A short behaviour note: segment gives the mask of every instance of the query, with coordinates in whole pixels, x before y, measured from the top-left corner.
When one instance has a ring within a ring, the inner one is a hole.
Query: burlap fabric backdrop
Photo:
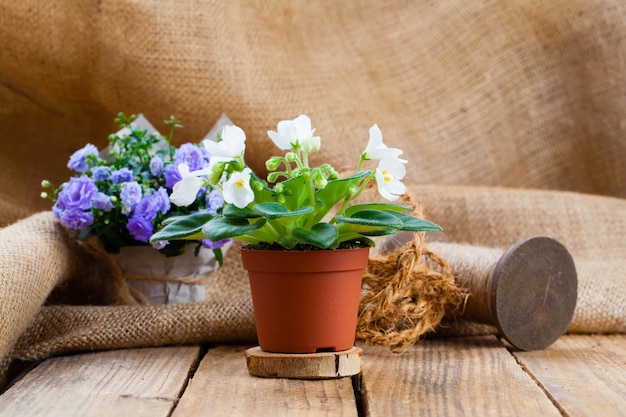
[[[367,139],[368,126],[378,122],[388,145],[404,149],[414,198],[423,203],[431,219],[443,225],[450,240],[503,248],[528,235],[545,234],[561,240],[574,254],[581,280],[579,306],[570,331],[589,332],[622,332],[626,330],[626,126],[623,115],[626,108],[626,5],[619,0],[506,1],[288,2],[98,1],[0,1],[0,180],[2,185],[0,247],[0,352],[2,373],[11,357],[38,358],[71,351],[147,345],[253,339],[254,334],[249,297],[235,256],[215,278],[207,304],[168,307],[40,306],[57,283],[100,273],[94,265],[77,254],[75,245],[46,215],[29,216],[50,206],[38,198],[40,180],[46,178],[57,184],[68,179],[67,157],[88,142],[104,147],[115,112],[142,112],[155,124],[174,113],[185,125],[175,143],[199,140],[223,112],[248,133],[247,159],[259,172],[273,149],[265,134],[279,120],[307,112],[324,143],[314,162],[327,161],[342,169],[352,167]]]

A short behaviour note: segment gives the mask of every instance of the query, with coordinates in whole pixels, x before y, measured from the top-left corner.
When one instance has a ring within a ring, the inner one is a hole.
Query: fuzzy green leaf
[[[366,210],[382,210],[398,212],[403,212],[411,210],[412,208],[408,206],[402,206],[394,204],[386,203],[367,203],[363,204],[359,204],[348,207],[344,212],[344,215],[350,217],[355,213],[359,211]]]
[[[286,180],[287,181],[282,182],[282,195],[284,198],[284,205],[291,210],[295,210],[301,207],[308,202],[309,195],[307,191],[308,187],[306,183],[306,179],[302,174],[300,176]]]
[[[203,226],[202,232],[210,239],[215,242],[223,239],[246,235],[252,233],[261,228],[265,224],[266,220],[262,218],[252,223],[244,218],[224,217],[222,218],[215,218]]]
[[[268,219],[275,219],[289,217],[296,217],[305,215],[313,211],[313,207],[309,206],[304,206],[292,211],[289,210],[285,207],[278,203],[269,202],[265,203],[261,203],[254,206],[253,209],[255,212]]]
[[[213,215],[206,213],[197,213],[186,216],[180,216],[174,221],[168,224],[156,233],[152,235],[150,242],[165,240],[188,239],[196,239],[205,237],[201,234],[203,226],[214,218]]]
[[[369,226],[374,226],[389,227],[399,229],[403,226],[403,222],[398,217],[394,216],[391,212],[375,210],[362,210],[355,213],[351,216],[336,216],[335,218],[339,221],[347,223],[357,224]]]
[[[249,208],[245,206],[242,210],[233,204],[226,204],[223,208],[222,214],[226,217],[239,218],[245,219],[248,218],[257,218],[260,216],[254,212]]]
[[[351,188],[356,189],[363,178],[371,174],[371,171],[360,171],[345,178],[329,182],[326,187],[320,190],[316,194],[316,199],[321,200],[326,207],[331,207],[351,193]]]
[[[319,223],[314,225],[311,229],[300,228],[296,228],[292,231],[292,235],[302,243],[309,244],[322,248],[329,248],[336,240],[338,236],[338,231],[334,226],[327,223]]]
[[[420,231],[443,232],[443,229],[438,225],[431,222],[401,213],[393,212],[387,212],[402,221],[402,227],[399,228],[400,230],[417,232]]]

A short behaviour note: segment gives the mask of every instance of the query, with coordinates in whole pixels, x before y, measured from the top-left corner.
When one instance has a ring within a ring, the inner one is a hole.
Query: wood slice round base
[[[361,373],[362,348],[354,347],[348,350],[337,352],[325,352],[305,354],[272,353],[263,351],[259,346],[246,350],[246,360],[249,373],[255,376],[271,378],[312,379],[328,379],[352,376]]]

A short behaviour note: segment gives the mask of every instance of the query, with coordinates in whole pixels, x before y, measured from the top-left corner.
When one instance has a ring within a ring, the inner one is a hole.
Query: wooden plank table
[[[382,348],[364,346],[363,370],[360,375],[350,378],[319,380],[268,379],[251,376],[247,371],[244,351],[251,346],[183,347],[146,348],[82,354],[47,359],[0,396],[0,416],[174,416],[273,416],[473,416],[626,416],[626,335],[566,335],[546,350],[533,352],[514,352],[494,336],[431,339],[420,342],[403,354],[393,354]]]

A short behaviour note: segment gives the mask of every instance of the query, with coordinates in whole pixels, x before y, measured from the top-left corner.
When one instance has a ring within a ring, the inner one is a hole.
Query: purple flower
[[[165,188],[161,187],[160,187],[158,191],[156,192],[155,197],[158,203],[158,210],[162,213],[160,214],[165,214],[169,211],[171,206],[169,196]]]
[[[127,229],[129,232],[136,240],[144,242],[148,242],[153,233],[153,226],[151,222],[142,216],[135,213],[129,220],[127,224]]]
[[[205,165],[205,159],[202,150],[198,147],[190,143],[187,143],[180,146],[180,147],[176,152],[174,157],[175,167],[182,163],[186,163],[188,165],[191,172],[202,169]]]
[[[124,167],[120,169],[112,172],[111,177],[113,183],[118,184],[129,182],[133,180],[133,175],[132,171],[128,168]]]
[[[177,165],[170,165],[165,168],[165,173],[166,187],[170,189],[173,189],[174,185],[183,179],[178,170]]]
[[[110,180],[111,178],[111,171],[110,167],[106,166],[96,166],[91,169],[93,179],[96,181],[103,181]]]
[[[140,201],[135,207],[133,217],[139,216],[145,219],[150,222],[156,217],[158,211],[161,211],[162,205],[159,195],[155,193],[156,194],[148,194],[143,196]]]
[[[104,193],[100,192],[95,196],[95,197],[93,201],[93,206],[97,209],[107,212],[111,211],[114,207],[110,196]]]
[[[207,212],[214,215],[217,214],[217,210],[224,206],[224,200],[222,195],[216,190],[213,190],[207,194],[205,198]]]
[[[90,209],[92,205],[92,201],[98,193],[98,190],[94,182],[91,178],[84,176],[79,177],[71,177],[69,181],[63,185],[61,192],[58,195],[56,205],[60,210],[74,209],[75,210],[85,210]]]
[[[67,165],[67,167],[79,173],[84,173],[88,171],[90,167],[90,164],[86,157],[89,155],[94,155],[96,158],[98,155],[98,151],[97,147],[91,144],[87,144],[86,146],[78,150],[72,154]]]
[[[92,212],[88,211],[84,211],[75,209],[68,209],[61,212],[59,219],[66,227],[79,230],[92,225],[94,221],[94,217]]]
[[[165,247],[169,244],[169,241],[158,241],[151,243],[152,247],[157,250],[163,249]]]
[[[205,248],[210,249],[218,249],[222,247],[232,239],[223,239],[219,241],[215,242],[214,242],[209,239],[201,239],[202,246]]]
[[[131,213],[134,209],[137,204],[141,201],[142,195],[141,186],[135,181],[130,182],[125,182],[122,186],[120,196],[122,203],[122,212],[127,215]]]
[[[164,163],[162,159],[162,158],[157,155],[156,155],[154,156],[153,156],[150,162],[149,167],[151,173],[154,177],[158,177],[162,175],[164,167]]]

